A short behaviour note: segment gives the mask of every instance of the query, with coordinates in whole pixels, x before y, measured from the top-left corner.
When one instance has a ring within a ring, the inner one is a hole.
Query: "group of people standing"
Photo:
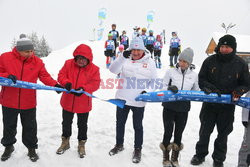
[[[154,57],[156,67],[161,69],[161,58],[160,60],[161,55],[161,51],[163,46],[162,37],[161,35],[157,35],[156,38],[153,34],[153,30],[149,30],[147,36],[147,30],[146,28],[142,28],[140,33],[140,27],[135,26],[134,29],[133,27],[134,32],[132,35],[132,40],[136,37],[138,37],[142,38],[145,47],[150,53],[152,58]],[[117,47],[122,48],[124,50],[128,49],[129,45],[129,38],[126,34],[126,30],[123,30],[121,35],[119,37],[119,33],[116,29],[116,24],[111,24],[112,29],[108,35],[108,40],[105,41],[105,47],[104,54],[107,58],[106,59],[106,66],[108,69],[110,65],[114,60],[117,57],[116,50]]]
[[[100,75],[99,68],[92,63],[93,57],[92,51],[90,47],[84,44],[77,46],[73,53],[73,57],[65,61],[64,65],[59,72],[57,81],[53,79],[47,71],[42,60],[34,55],[34,47],[32,41],[23,36],[17,42],[16,47],[10,52],[3,53],[0,57],[0,76],[8,78],[15,84],[17,80],[27,81],[34,83],[39,79],[46,85],[64,88],[68,91],[63,93],[61,98],[62,114],[62,143],[55,153],[62,154],[70,147],[70,137],[72,133],[72,121],[75,112],[77,114],[78,140],[78,154],[81,159],[86,155],[85,150],[85,144],[87,140],[87,129],[88,115],[92,108],[92,99],[81,92],[81,90],[91,93],[99,89],[100,81]],[[248,65],[245,61],[236,55],[237,41],[232,35],[225,35],[219,39],[215,54],[205,59],[198,74],[192,70],[196,67],[192,64],[194,53],[191,48],[186,48],[180,53],[175,67],[167,70],[163,79],[163,86],[162,90],[169,90],[176,94],[179,90],[203,90],[206,94],[215,93],[220,97],[223,94],[231,94],[233,102],[237,101],[244,94],[249,91],[250,82]],[[135,85],[142,80],[146,81],[145,85],[149,85],[157,79],[157,68],[149,50],[146,48],[145,43],[142,37],[138,35],[133,38],[129,44],[127,49],[119,52],[119,56],[110,64],[109,68],[110,72],[118,75],[123,81],[116,93],[116,98],[121,99],[126,101],[124,108],[116,107],[116,142],[113,148],[109,151],[109,155],[113,156],[124,150],[124,146],[125,126],[130,110],[133,112],[134,142],[134,149],[132,157],[132,163],[139,163],[141,160],[143,141],[143,120],[145,107],[146,103],[141,101],[134,101],[139,94],[155,91],[154,87],[135,87],[131,88],[128,83],[130,79],[134,78]],[[22,141],[28,149],[28,155],[32,162],[38,161],[39,157],[35,150],[37,149],[36,97],[36,90],[2,86],[0,97],[0,102],[2,106],[3,122],[3,136],[1,142],[5,149],[1,157],[2,162],[9,159],[13,151],[16,140],[17,117],[20,113],[23,128],[22,135]],[[218,135],[214,143],[214,150],[212,155],[213,161],[213,167],[223,167],[227,151],[227,143],[228,135],[233,131],[233,127],[235,104],[230,104],[208,103],[204,102],[201,109],[200,116],[200,120],[201,124],[199,134],[199,140],[196,145],[196,152],[191,161],[191,165],[199,165],[203,163],[208,152],[209,140],[211,134],[215,126],[217,126]],[[182,142],[182,135],[186,125],[191,105],[190,101],[180,101],[176,102],[162,102],[163,112],[162,118],[164,127],[163,141],[159,144],[163,154],[163,160],[162,162],[164,167],[179,167],[179,155],[184,146]],[[239,167],[244,167],[248,165],[250,157],[248,140],[244,140],[241,148],[239,160]],[[249,109],[247,113],[248,118],[244,119],[244,126],[248,127],[249,113]],[[246,134],[249,139],[249,130],[246,130]],[[110,35],[110,40],[117,44],[117,41],[112,40]],[[79,92],[71,92],[72,88]],[[172,50],[179,47],[171,47]],[[173,142],[170,141],[173,135]]]

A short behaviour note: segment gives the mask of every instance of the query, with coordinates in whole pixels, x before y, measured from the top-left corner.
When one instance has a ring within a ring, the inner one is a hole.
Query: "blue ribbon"
[[[15,85],[11,79],[6,78],[2,77],[0,77],[0,85],[4,86],[13,87],[28,89],[46,90],[58,91],[70,93],[71,92],[82,93],[90,97],[99,99],[100,100],[111,103],[121,108],[123,108],[126,102],[125,100],[117,99],[109,99],[107,100],[99,98],[87,92],[83,91],[77,91],[73,89],[72,89],[69,91],[65,90],[67,89],[55,87],[43,85],[38,84],[24,81],[17,80]]]
[[[199,101],[203,102],[216,103],[233,104],[246,108],[250,109],[250,98],[246,97],[241,97],[238,101],[234,102],[232,102],[231,97],[231,95],[226,94],[222,94],[221,97],[217,97],[219,96],[215,93],[212,93],[208,95],[206,94],[202,91],[193,91],[183,90],[179,90],[178,93],[175,94],[170,91],[164,91],[150,92],[142,94],[141,94],[135,98],[136,101],[155,102],[163,102],[182,101]]]

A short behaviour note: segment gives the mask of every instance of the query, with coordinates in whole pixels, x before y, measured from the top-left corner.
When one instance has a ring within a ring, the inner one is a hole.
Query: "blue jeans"
[[[137,107],[129,106],[125,105],[123,109],[117,107],[116,120],[116,144],[119,145],[123,144],[124,143],[124,139],[125,127],[126,122],[130,109],[132,110],[133,114],[133,125],[135,133],[134,144],[134,148],[142,148],[143,140],[143,127],[142,122],[144,114],[144,107]]]

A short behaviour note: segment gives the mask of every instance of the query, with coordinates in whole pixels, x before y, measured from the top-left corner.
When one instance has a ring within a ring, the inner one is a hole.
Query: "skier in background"
[[[141,36],[142,37],[144,44],[144,46],[147,38],[147,34],[146,36],[147,29],[144,27],[145,28],[142,28],[140,37]]]
[[[136,26],[133,28],[134,31],[132,35],[132,39],[134,39],[136,37],[140,36],[139,29],[140,31],[140,27]]]
[[[174,102],[162,102],[163,110],[163,115],[164,133],[163,140],[160,146],[163,152],[163,163],[164,167],[179,167],[178,159],[179,153],[183,148],[183,144],[181,143],[182,135],[186,125],[188,117],[188,113],[190,110],[191,104],[190,106],[190,101],[178,101]],[[163,89],[170,90],[174,93],[176,93],[180,90],[199,90],[198,81],[198,74],[192,70],[194,70],[194,65],[192,65],[193,58],[194,54],[192,48],[186,48],[179,56],[179,61],[175,68],[170,68],[165,74],[163,81]],[[172,137],[173,135],[174,137],[173,143],[170,142]],[[172,149],[171,159],[169,154]],[[173,132],[173,127],[174,129],[174,135]]]
[[[148,50],[149,50],[151,54],[151,58],[153,58],[154,45],[155,41],[156,41],[154,36],[153,35],[153,30],[149,30],[149,34],[146,39],[145,44],[145,45],[147,49]]]
[[[127,35],[126,36],[126,31],[124,30],[123,29],[122,34],[119,38],[120,42],[121,43],[119,44],[124,46],[124,50],[126,50],[128,48],[129,44],[129,39]]]
[[[112,24],[112,26],[111,24],[112,30],[108,32],[111,34],[112,34],[112,40],[114,41],[115,47],[115,51],[116,53],[116,49],[119,45],[118,39],[119,37],[119,33],[116,29],[116,24]]]
[[[156,38],[156,40],[154,44],[154,57],[156,65],[157,68],[161,68],[161,58],[160,60],[161,55],[161,51],[163,46],[162,39],[160,35],[157,35]]]
[[[105,45],[104,47],[105,49],[104,54],[106,57],[106,68],[110,68],[109,67],[111,63],[113,58],[114,60],[115,56],[115,43],[112,39],[113,35],[109,33],[108,35],[108,39],[109,40],[105,41]]]
[[[178,55],[181,51],[181,45],[179,37],[177,36],[177,32],[172,32],[172,38],[170,40],[169,57],[170,55],[170,67],[174,67],[174,63],[175,64],[177,63],[177,59]],[[174,62],[173,64],[173,60],[174,58]]]

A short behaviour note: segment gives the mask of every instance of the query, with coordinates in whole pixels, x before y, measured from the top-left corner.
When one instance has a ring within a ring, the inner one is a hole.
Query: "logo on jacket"
[[[147,68],[147,64],[145,62],[143,65],[143,68]]]

